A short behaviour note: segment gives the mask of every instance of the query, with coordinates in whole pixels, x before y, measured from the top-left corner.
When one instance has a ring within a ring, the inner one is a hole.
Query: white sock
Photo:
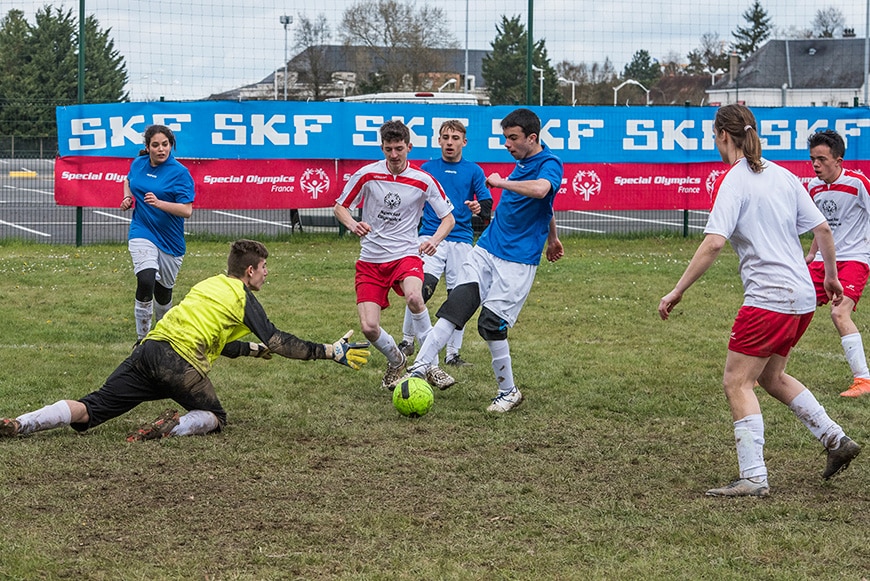
[[[446,347],[446,353],[448,358],[459,354],[462,345],[464,332],[464,328],[460,329],[456,329],[451,336]]]
[[[870,378],[870,374],[860,333],[855,333],[841,337],[841,342],[845,355],[847,361],[855,378]]]
[[[506,340],[486,341],[492,356],[492,366],[498,386],[499,393],[508,393],[513,390],[515,386],[514,379],[512,372],[512,363],[510,354],[508,341]]]
[[[767,472],[763,454],[764,438],[764,424],[761,414],[751,414],[733,423],[740,478],[767,479]]]
[[[805,389],[789,403],[789,407],[801,421],[822,444],[827,449],[837,446],[839,441],[845,434],[842,428],[830,418],[826,412],[809,389]]]
[[[431,321],[428,310],[425,306],[421,313],[411,313],[413,333],[421,345],[425,342],[426,337],[432,329]]]
[[[412,318],[412,314],[409,308],[406,305],[402,329],[403,337],[403,341],[413,344],[414,339],[414,335]]]
[[[390,365],[395,367],[401,363],[403,355],[402,354],[393,338],[383,328],[379,328],[380,333],[378,338],[374,341],[372,341],[372,345],[387,357]]]
[[[172,306],[172,300],[164,306],[155,300],[153,304],[155,319],[155,323],[161,320]]]
[[[219,426],[219,421],[217,417],[214,413],[203,410],[193,410],[179,417],[179,424],[170,432],[169,436],[179,436],[204,435],[216,430]]]
[[[140,340],[144,338],[150,330],[151,326],[153,310],[153,301],[144,301],[135,300],[134,313],[136,324],[136,328],[137,336]]]
[[[16,418],[20,423],[20,428],[18,433],[22,435],[71,425],[71,411],[66,401],[62,400],[44,407],[38,410],[24,414]]]
[[[412,367],[415,370],[427,370],[438,363],[438,353],[443,349],[452,333],[455,328],[454,324],[445,319],[438,319],[435,324],[428,333],[426,341],[422,344]]]

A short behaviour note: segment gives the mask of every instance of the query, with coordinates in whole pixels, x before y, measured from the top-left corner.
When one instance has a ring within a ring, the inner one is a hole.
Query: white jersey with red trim
[[[714,185],[714,203],[705,228],[705,234],[718,234],[729,240],[739,259],[739,269],[744,288],[744,305],[787,314],[804,314],[816,310],[816,296],[799,235],[812,229],[824,222],[824,218],[796,176],[770,161],[762,160],[765,168],[761,173],[753,173],[744,157],[740,158]]]
[[[808,185],[809,194],[828,222],[834,237],[837,261],[858,261],[870,264],[870,180],[861,173],[851,170],[843,169],[837,180],[829,184],[817,177],[812,179]],[[817,253],[815,260],[822,261],[821,253]]]
[[[351,176],[337,202],[346,208],[350,209],[362,206],[361,220],[371,226],[371,232],[361,238],[360,260],[373,263],[384,263],[419,254],[418,229],[424,206],[427,201],[440,219],[452,212],[453,206],[436,180],[430,174],[409,165],[398,175],[392,175],[384,159],[364,166]]]

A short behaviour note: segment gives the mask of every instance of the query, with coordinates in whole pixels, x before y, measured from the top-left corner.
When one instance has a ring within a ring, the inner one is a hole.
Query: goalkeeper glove
[[[370,355],[370,350],[368,352],[369,342],[351,343],[347,342],[354,332],[350,330],[338,341],[332,345],[333,349],[332,359],[336,362],[356,370],[360,369],[361,366],[366,364]]]
[[[269,350],[266,345],[261,343],[251,342],[249,344],[250,353],[249,351],[249,356],[269,360],[272,358],[272,354]]]

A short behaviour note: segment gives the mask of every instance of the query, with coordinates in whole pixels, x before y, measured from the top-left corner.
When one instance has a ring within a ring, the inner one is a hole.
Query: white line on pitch
[[[292,229],[292,225],[285,224],[287,223],[264,220],[220,211],[213,211],[213,213],[227,216],[243,220],[260,223],[283,227]]]
[[[683,226],[682,222],[675,222],[659,220],[655,220],[638,218],[618,216],[608,214],[585,211],[570,211],[571,213],[598,217],[602,217],[617,220],[639,222],[657,224],[671,226]],[[690,226],[692,228],[701,229],[705,228],[702,226]]]
[[[602,230],[597,230],[585,228],[581,228],[557,224],[558,229],[566,230],[582,232],[587,232],[601,234],[605,234],[606,232]]]
[[[46,233],[24,227],[15,224],[0,220],[0,224],[9,226],[10,227],[18,229],[35,234],[45,237],[51,237],[51,234]]]
[[[99,215],[105,216],[111,218],[127,222],[131,222],[132,220],[123,216],[120,216],[96,210],[94,210],[93,213]]]

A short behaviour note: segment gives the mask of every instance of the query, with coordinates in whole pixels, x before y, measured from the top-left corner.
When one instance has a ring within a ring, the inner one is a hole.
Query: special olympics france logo
[[[572,181],[572,189],[575,195],[582,196],[584,200],[588,202],[592,196],[599,194],[602,186],[601,180],[595,171],[589,170],[581,170],[576,173]]]
[[[713,188],[716,181],[726,171],[722,170],[712,170],[708,175],[705,181],[705,187],[707,192],[712,200]]]
[[[326,192],[330,186],[330,180],[328,174],[320,168],[308,168],[303,173],[300,179],[300,187],[303,192],[309,194],[312,199],[318,199],[319,195]]]

